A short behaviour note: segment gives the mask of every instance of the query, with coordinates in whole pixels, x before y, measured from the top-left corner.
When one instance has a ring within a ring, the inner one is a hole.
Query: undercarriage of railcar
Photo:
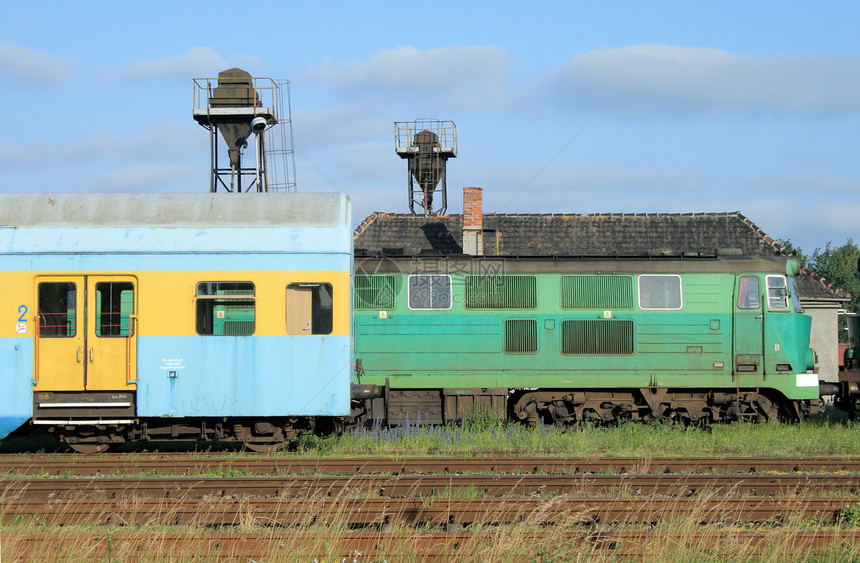
[[[46,427],[47,431],[79,453],[102,453],[113,445],[135,442],[139,443],[168,441],[173,442],[217,442],[242,443],[249,451],[264,452],[279,449],[305,432],[328,435],[341,431],[349,426],[350,419],[346,417],[279,417],[265,418],[225,417],[223,418],[141,419],[125,424],[111,424],[106,421],[77,421],[73,424],[60,424]]]
[[[517,421],[530,425],[549,424],[571,426],[587,423],[609,423],[626,420],[684,425],[695,424],[706,426],[712,423],[741,421],[762,422],[778,420],[799,420],[821,411],[821,400],[790,400],[774,389],[729,389],[725,390],[646,388],[609,390],[579,389],[540,390],[495,388],[417,389],[395,389],[379,386],[378,397],[363,400],[367,419],[394,425],[406,423],[417,424],[439,424],[458,421],[473,414]]]
[[[307,432],[323,436],[334,434],[363,423],[434,425],[459,422],[475,415],[519,422],[531,426],[543,424],[570,427],[586,424],[608,424],[626,420],[684,426],[740,421],[763,422],[778,420],[799,420],[821,411],[821,400],[790,400],[774,389],[732,389],[715,391],[703,389],[642,388],[609,390],[575,389],[446,388],[442,389],[392,389],[386,385],[353,385],[352,415],[348,417],[303,417],[137,418],[123,421],[95,420],[54,421],[48,426],[44,420],[35,422],[79,453],[100,453],[113,445],[131,442],[181,441],[190,442],[239,442],[251,451],[262,452],[278,449]]]

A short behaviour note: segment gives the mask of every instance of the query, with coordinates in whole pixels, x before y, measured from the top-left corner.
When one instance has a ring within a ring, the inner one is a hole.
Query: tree
[[[801,265],[807,265],[807,259],[803,251],[799,248],[795,248],[790,240],[779,239],[777,242],[785,251],[793,254],[797,259]]]
[[[848,238],[844,245],[837,247],[833,247],[831,242],[827,243],[824,250],[816,249],[809,261],[808,267],[821,276],[829,283],[842,290],[851,294],[850,309],[856,312],[860,299],[860,275],[858,275],[858,259],[860,259],[860,249],[854,242],[852,238]]]

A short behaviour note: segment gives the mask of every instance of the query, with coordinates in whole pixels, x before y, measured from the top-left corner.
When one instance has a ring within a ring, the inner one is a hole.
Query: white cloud
[[[153,124],[150,129],[131,135],[96,133],[73,139],[60,140],[49,137],[14,143],[0,139],[0,163],[9,167],[38,164],[44,165],[47,154],[52,165],[72,162],[76,163],[91,162],[101,159],[118,159],[133,160],[175,158],[197,153],[201,154],[208,153],[208,136],[204,130],[196,131],[193,126],[171,122]]]
[[[447,108],[488,110],[505,103],[508,98],[506,82],[512,57],[500,46],[460,46],[422,50],[407,45],[395,48],[381,50],[366,60],[353,60],[336,66],[327,61],[307,73],[306,80],[325,82],[343,96],[388,96],[389,103],[398,104],[434,101],[434,107],[442,103]]]
[[[316,147],[341,147],[359,141],[390,136],[393,150],[393,119],[389,117],[374,117],[375,111],[363,104],[351,104],[321,109],[302,110],[293,113],[294,144],[304,150]]]
[[[255,56],[239,56],[224,58],[213,49],[208,47],[194,47],[177,56],[146,59],[132,63],[123,69],[120,74],[123,78],[144,79],[151,79],[180,77],[186,79],[193,77],[216,77],[218,72],[233,67],[239,67],[250,72],[262,68],[262,64],[259,58]]]
[[[829,116],[860,112],[860,57],[829,55],[791,55],[759,56],[735,54],[720,49],[661,45],[637,45],[593,51],[574,56],[566,66],[549,77],[544,86],[552,99],[562,104],[586,108],[600,108],[609,113],[638,116],[663,115],[776,113],[795,116],[818,115]]]
[[[17,44],[0,41],[0,80],[10,83],[23,81],[44,83],[63,83],[72,79],[78,64],[75,59],[68,57],[62,57],[42,52],[31,50]]]
[[[208,175],[200,173],[200,169],[188,166],[171,164],[139,164],[116,170],[106,174],[82,181],[84,191],[105,192],[153,192],[176,191],[200,191],[208,187]]]
[[[766,191],[777,193],[804,196],[814,193],[819,197],[829,196],[836,197],[847,195],[854,195],[860,193],[860,180],[843,176],[831,172],[803,173],[799,172],[790,174],[777,174],[751,180],[749,186],[757,192]]]

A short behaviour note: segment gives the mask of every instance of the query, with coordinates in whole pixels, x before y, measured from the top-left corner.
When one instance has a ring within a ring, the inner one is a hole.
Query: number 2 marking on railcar
[[[26,305],[22,305],[18,307],[18,312],[21,314],[16,322],[16,334],[27,334],[27,321],[26,317],[27,309]]]

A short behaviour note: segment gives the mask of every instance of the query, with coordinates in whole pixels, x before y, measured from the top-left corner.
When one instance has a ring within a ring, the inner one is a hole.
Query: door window
[[[134,305],[133,284],[129,282],[98,282],[96,286],[96,335],[100,337],[127,337],[133,335],[133,327],[131,320]]]
[[[760,300],[759,279],[751,276],[745,276],[740,279],[737,300],[737,305],[739,309],[758,309],[760,306]]]
[[[76,284],[71,282],[47,282],[38,284],[38,291],[39,337],[74,337],[76,333]]]

